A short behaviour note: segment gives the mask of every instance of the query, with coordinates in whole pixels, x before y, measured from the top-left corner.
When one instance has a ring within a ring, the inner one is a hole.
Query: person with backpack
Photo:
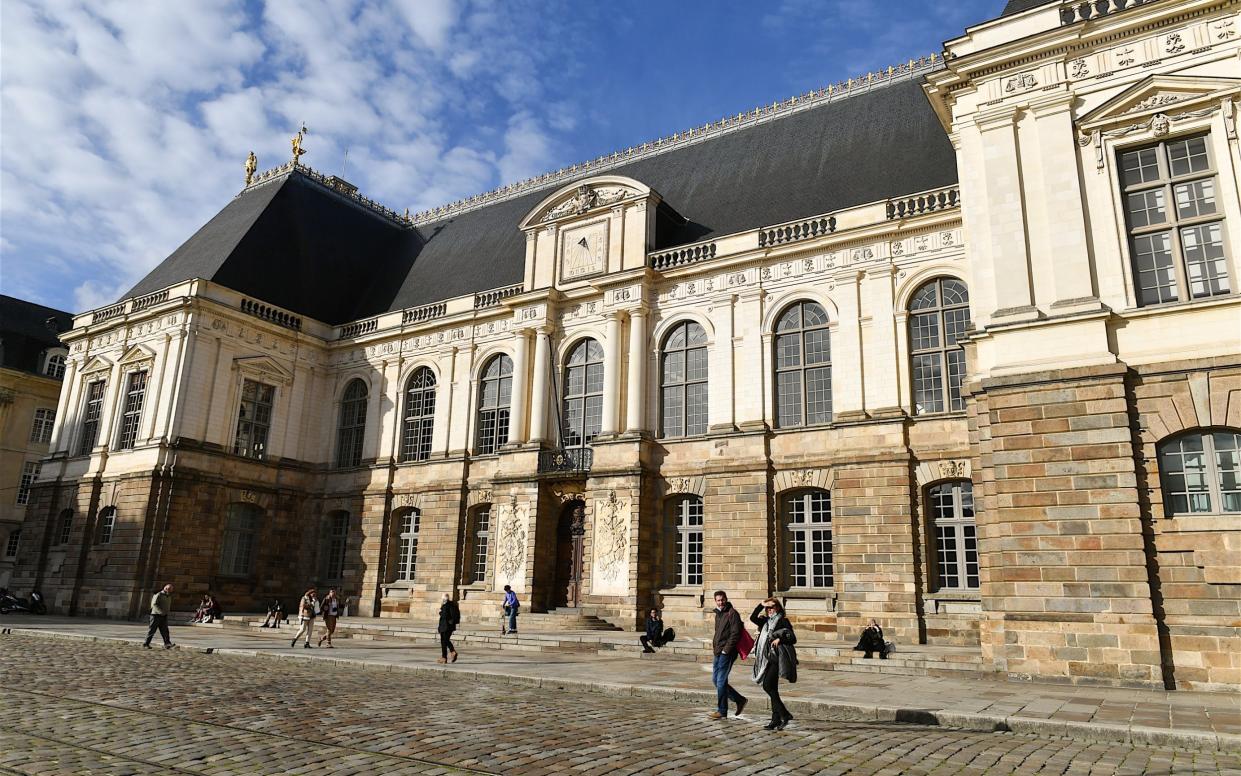
[[[728,714],[728,703],[731,699],[736,705],[736,716],[741,714],[748,700],[733,688],[728,682],[729,674],[738,654],[743,635],[748,636],[739,614],[728,600],[726,592],[719,590],[714,593],[715,611],[715,622],[713,642],[713,682],[717,692],[717,710],[708,715],[710,719],[716,720],[725,719]]]
[[[295,647],[298,639],[305,635],[304,649],[310,649],[315,617],[319,612],[320,603],[317,598],[316,588],[310,587],[299,602],[298,612],[300,627],[291,642],[291,647]]]
[[[503,600],[503,616],[501,630],[501,635],[517,633],[517,620],[520,604],[516,594],[512,589],[510,585],[505,585],[503,589],[505,593]],[[507,620],[507,631],[505,626]]]
[[[440,637],[442,657],[436,661],[440,663],[456,662],[458,655],[452,643],[451,638],[461,619],[458,605],[450,597],[446,592],[442,598],[442,602],[439,611],[439,620],[437,630]]]
[[[778,687],[780,678],[784,678],[791,683],[796,681],[796,656],[793,648],[796,638],[792,625],[785,616],[782,605],[776,598],[770,598],[757,605],[749,619],[759,628],[759,635],[754,649],[755,659],[753,671],[754,681],[761,685],[770,698],[772,717],[765,730],[782,730],[793,718],[781,700]]]

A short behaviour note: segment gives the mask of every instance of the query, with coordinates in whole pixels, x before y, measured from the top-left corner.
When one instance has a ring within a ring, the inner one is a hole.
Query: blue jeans
[[[745,702],[745,698],[728,683],[729,674],[736,658],[736,654],[730,655],[721,654],[714,657],[713,666],[713,682],[717,692],[717,710],[723,716],[727,716],[728,710],[728,703],[729,699],[738,704]]]
[[[516,632],[517,630],[518,607],[511,607],[508,616],[508,630],[511,632]]]

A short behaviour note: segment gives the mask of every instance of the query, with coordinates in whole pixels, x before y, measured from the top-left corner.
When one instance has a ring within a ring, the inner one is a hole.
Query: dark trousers
[[[779,670],[774,665],[767,670],[762,683],[762,687],[769,697],[772,713],[772,722],[779,723],[792,718],[782,701],[779,694]]]
[[[444,659],[448,658],[450,652],[455,652],[455,649],[451,641],[452,632],[443,632],[439,633],[440,639],[442,655]]]
[[[166,646],[171,644],[171,642],[166,615],[151,614],[149,629],[144,644],[149,646],[157,630]]]

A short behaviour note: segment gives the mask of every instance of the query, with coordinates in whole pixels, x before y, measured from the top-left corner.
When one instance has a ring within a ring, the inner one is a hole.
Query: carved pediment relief
[[[1241,79],[1193,76],[1153,75],[1135,84],[1084,115],[1078,123],[1083,132],[1119,123],[1138,122],[1155,114],[1171,114],[1190,109],[1201,109],[1241,93]]]
[[[81,375],[104,372],[109,372],[113,365],[112,362],[105,358],[100,356],[94,356],[87,361],[80,371]]]
[[[544,223],[582,216],[601,208],[612,206],[622,202],[643,198],[653,193],[649,187],[633,179],[621,176],[600,176],[565,186],[546,198],[532,209],[521,223],[520,228],[525,229]]]
[[[136,345],[129,348],[119,360],[122,365],[131,365],[153,360],[154,356],[154,352],[150,349],[142,345]]]
[[[292,381],[292,373],[270,357],[264,356],[253,356],[234,359],[234,367],[240,372],[257,380],[287,384]]]

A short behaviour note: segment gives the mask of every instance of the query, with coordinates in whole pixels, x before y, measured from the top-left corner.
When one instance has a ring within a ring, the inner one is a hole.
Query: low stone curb
[[[1241,735],[1200,731],[1189,731],[1119,724],[1055,720],[940,710],[870,705],[841,702],[832,703],[807,699],[790,699],[785,703],[793,713],[810,719],[825,718],[835,714],[849,714],[878,722],[899,722],[983,732],[1008,732],[1091,742],[1172,747],[1193,750],[1241,753]],[[434,666],[381,663],[353,658],[323,657],[299,653],[276,653],[242,648],[178,647],[176,648],[211,654],[315,662],[378,671],[400,672],[440,678],[448,676],[519,686],[590,692],[613,696],[658,698],[715,704],[715,691],[667,687],[652,687],[618,683],[500,674]],[[142,644],[138,639],[22,628],[10,633],[69,640]],[[767,698],[752,695],[748,706],[753,709],[769,709]]]

